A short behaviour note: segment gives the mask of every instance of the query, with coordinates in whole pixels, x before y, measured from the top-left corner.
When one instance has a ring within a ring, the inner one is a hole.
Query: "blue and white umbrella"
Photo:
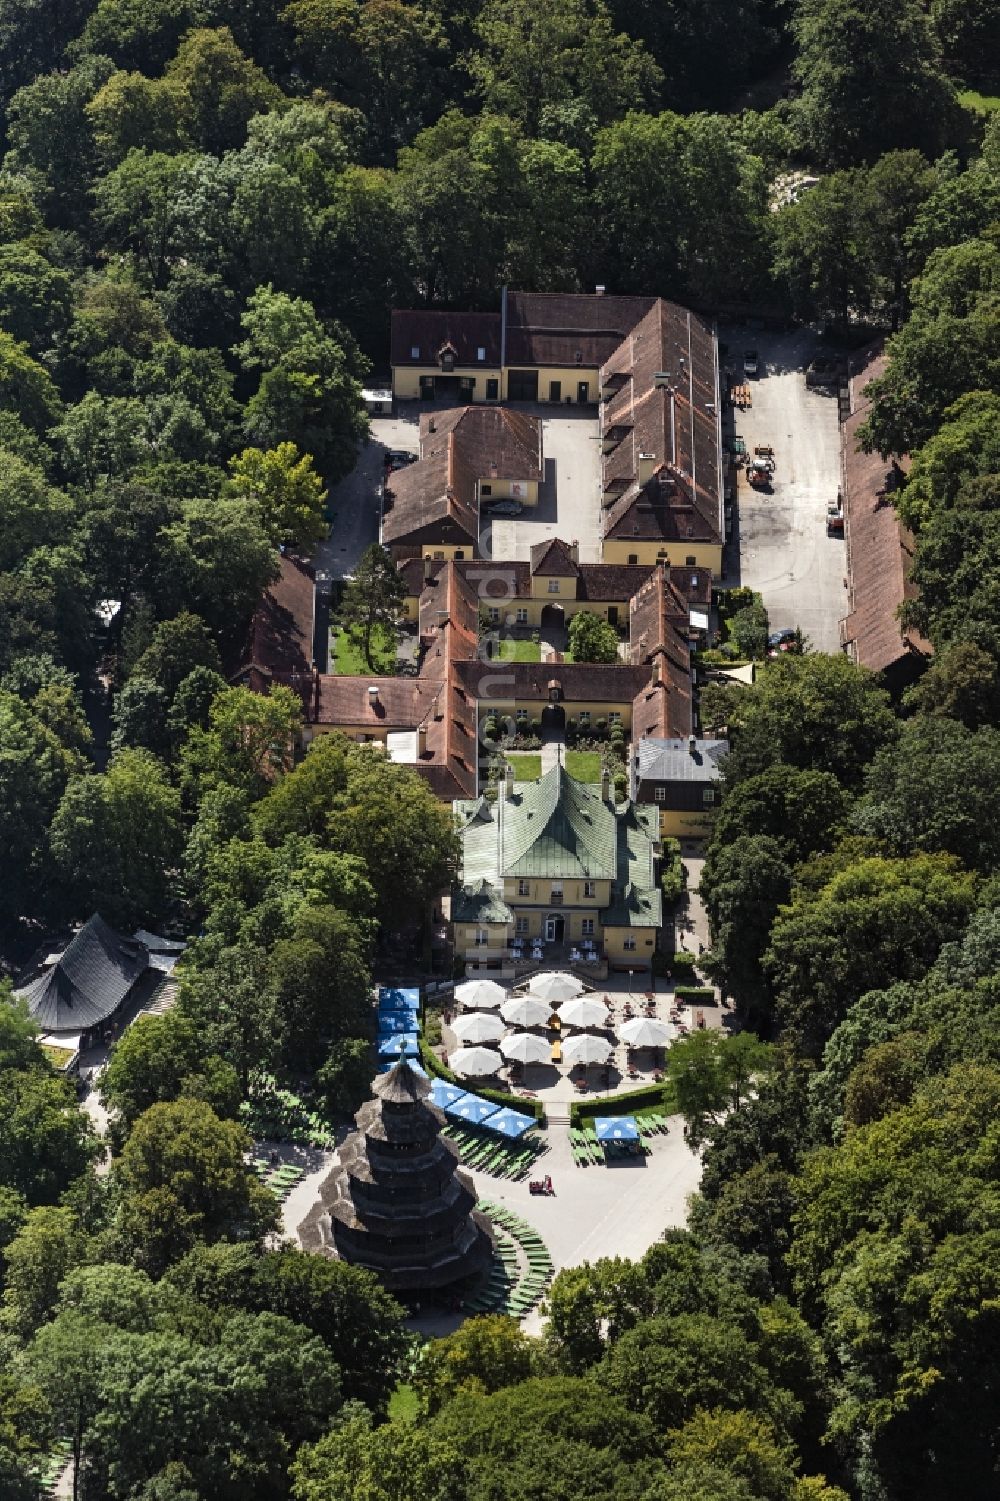
[[[389,1013],[381,1013],[378,1018],[378,1030],[381,1037],[396,1034],[413,1032],[416,1025],[417,1019],[413,1014],[404,1012],[391,1012]]]
[[[418,1055],[419,1051],[418,1037],[416,1033],[407,1033],[379,1039],[378,1058],[414,1057]]]
[[[594,1127],[596,1136],[599,1142],[612,1141],[637,1141],[640,1137],[638,1126],[634,1117],[630,1116],[620,1117],[597,1117],[594,1121]]]
[[[451,1084],[436,1076],[432,1082],[430,1097],[431,1102],[442,1109],[446,1109],[458,1101],[467,1097],[467,1092],[457,1086]]]
[[[401,989],[392,987],[380,987],[378,994],[379,1011],[404,1011],[417,1012],[420,1008],[419,990],[414,988]]]
[[[498,1113],[499,1107],[495,1104],[472,1094],[467,1094],[451,1105],[445,1107],[445,1113],[449,1116],[476,1124],[482,1123],[492,1116]]]
[[[484,1122],[488,1130],[497,1132],[509,1138],[517,1138],[533,1127],[536,1123],[534,1118],[509,1108],[503,1108]]]

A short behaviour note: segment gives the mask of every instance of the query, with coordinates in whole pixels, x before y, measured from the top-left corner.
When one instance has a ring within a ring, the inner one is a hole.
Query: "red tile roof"
[[[601,386],[606,395],[601,417],[604,437],[618,440],[603,458],[603,484],[606,503],[613,502],[605,520],[605,536],[721,541],[721,481],[715,341],[711,327],[689,311],[658,298],[640,324],[633,329],[601,371]],[[641,455],[649,455],[668,477],[668,489],[647,488],[645,500],[638,488]],[[656,383],[665,376],[670,386]]]
[[[443,444],[426,457],[392,474],[386,488],[387,508],[383,514],[382,539],[385,546],[429,543],[468,543],[475,546],[478,541],[477,475],[470,467],[453,432],[448,434]]]
[[[455,408],[440,412],[423,412],[420,418],[420,454],[425,458],[445,445],[448,435],[454,432],[465,462],[479,480],[494,478],[540,483],[544,476],[541,421],[529,414],[509,408],[479,405]]]
[[[933,651],[929,642],[913,629],[904,630],[898,617],[899,606],[917,592],[909,577],[914,555],[914,537],[900,521],[891,499],[898,482],[898,472],[877,454],[863,454],[857,447],[857,434],[871,407],[863,393],[865,386],[883,372],[886,357],[880,353],[871,358],[851,382],[851,412],[842,429],[842,450],[846,548],[850,611],[841,623],[841,640],[858,663],[874,671],[907,674]],[[909,466],[905,457],[897,467],[900,474]]]
[[[449,343],[455,351],[455,364],[462,367],[477,366],[498,368],[500,363],[500,313],[476,312],[455,312],[437,309],[394,310],[391,319],[391,363],[395,366],[415,365],[428,366],[437,364],[440,350]],[[477,358],[479,347],[486,350],[485,361]],[[411,352],[415,347],[419,352],[416,356]]]
[[[310,671],[313,660],[314,596],[314,571],[310,562],[286,553],[280,560],[278,577],[267,589],[253,616],[242,656],[241,674],[249,672],[268,677]]]
[[[598,368],[611,357],[625,336],[646,314],[655,299],[648,297],[508,291],[506,298],[505,364],[509,366],[532,366]]]

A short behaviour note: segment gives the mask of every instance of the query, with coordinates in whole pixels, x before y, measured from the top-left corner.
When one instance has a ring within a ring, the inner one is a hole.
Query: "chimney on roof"
[[[492,480],[498,478],[498,466],[496,462],[490,462],[490,476]]]
[[[641,452],[638,456],[638,483],[640,487],[644,486],[651,478],[657,466],[657,460],[654,454],[647,452]]]
[[[569,546],[569,552],[574,563],[579,563],[579,544],[577,539],[573,539]]]
[[[432,414],[428,421],[428,432],[432,434],[436,432],[436,419]]]
[[[425,555],[423,562],[423,579],[425,584],[429,583],[433,577],[433,558],[429,555]]]
[[[663,681],[662,672],[662,659],[658,653],[654,659],[653,670],[653,680],[654,686],[661,686]]]
[[[373,708],[379,703],[379,689],[377,685],[369,685],[367,691],[369,707]]]
[[[697,739],[696,735],[692,733],[688,739],[688,745],[689,755],[694,758],[697,754]]]
[[[601,799],[606,803],[611,801],[611,774],[606,764],[602,769],[601,780]]]
[[[427,752],[427,731],[425,726],[419,726],[417,732],[417,759],[423,759]]]
[[[509,761],[506,766],[504,777],[504,791],[505,797],[509,800],[513,799],[514,794],[515,780],[514,767]]]

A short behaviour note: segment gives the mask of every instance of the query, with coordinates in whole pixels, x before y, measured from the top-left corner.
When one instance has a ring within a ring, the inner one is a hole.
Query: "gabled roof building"
[[[581,784],[557,764],[536,782],[507,782],[494,803],[484,798],[454,804],[464,852],[461,879],[452,896],[452,919],[456,952],[467,960],[471,972],[503,968],[516,960],[524,945],[539,946],[553,963],[589,954],[595,966],[649,968],[662,921],[662,901],[657,879],[659,844],[658,815],[655,808],[616,802],[607,776],[601,784]]]

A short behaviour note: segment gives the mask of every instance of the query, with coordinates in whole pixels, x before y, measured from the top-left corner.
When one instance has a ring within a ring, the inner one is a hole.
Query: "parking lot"
[[[809,331],[772,334],[720,327],[720,338],[729,348],[722,360],[741,382],[744,350],[756,347],[760,363],[759,377],[745,381],[751,389],[752,407],[735,413],[735,432],[744,438],[751,457],[756,444],[773,446],[776,462],[771,491],[756,492],[740,472],[732,537],[727,553],[727,584],[743,583],[761,592],[774,630],[799,626],[816,651],[839,651],[839,622],[847,608],[844,543],[826,534],[826,507],[836,502],[840,479],[840,445],[836,393],[807,389],[804,370],[821,346]]]

